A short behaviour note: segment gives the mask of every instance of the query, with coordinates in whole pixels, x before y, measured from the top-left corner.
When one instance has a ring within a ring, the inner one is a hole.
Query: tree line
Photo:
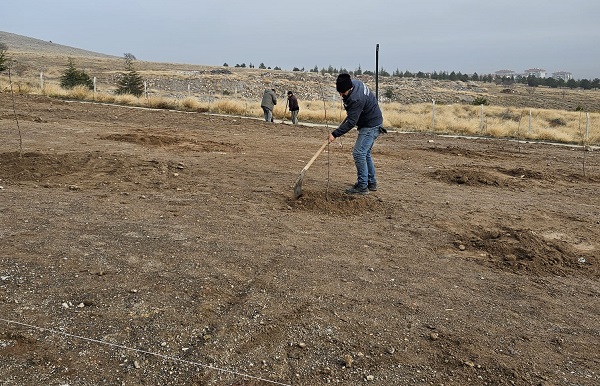
[[[544,86],[552,88],[581,88],[587,90],[600,88],[600,79],[596,78],[592,80],[586,79],[577,80],[573,79],[566,80],[549,77],[548,78],[536,77],[532,75],[526,76],[519,75],[508,77],[499,77],[494,74],[490,74],[480,75],[476,73],[470,74],[471,75],[453,71],[449,72],[445,71],[429,73],[420,71],[415,73],[408,71],[401,71],[398,69],[391,74],[383,68],[379,70],[378,75],[384,77],[413,78],[425,78],[438,80],[461,81],[465,82],[470,81],[475,81],[491,83],[502,84],[509,86],[516,83],[525,84],[531,87]],[[343,67],[338,69],[330,65],[328,68],[321,68],[320,71],[316,65],[310,72],[325,74],[325,73],[332,74],[347,73],[351,75],[368,75],[375,76],[374,72],[367,70],[363,71],[360,67],[354,71],[349,71]],[[304,71],[296,68],[293,71]]]
[[[490,74],[480,75],[476,73],[470,74],[464,74],[460,72],[435,71],[432,73],[419,71],[415,73],[408,71],[395,70],[391,74],[382,67],[377,75],[384,77],[413,78],[426,78],[438,80],[461,81],[465,82],[470,81],[475,81],[491,83],[502,84],[509,86],[516,83],[525,84],[531,87],[545,86],[552,88],[569,88],[573,89],[580,88],[587,90],[600,88],[600,78],[591,79],[582,79],[578,80],[572,79],[567,80],[554,78],[550,77],[546,78],[536,77],[532,75],[526,76],[519,75],[508,77],[499,77],[494,74]],[[323,67],[320,70],[316,65],[308,72],[335,75],[341,73],[347,73],[351,75],[366,75],[375,76],[375,72],[368,70],[362,70],[360,66],[354,71],[350,71],[343,67],[337,68],[330,65],[327,68]],[[292,71],[305,72],[304,68],[294,67]],[[271,69],[271,67],[266,67],[262,62],[259,67],[261,69]],[[246,68],[245,64],[236,64],[236,67]],[[273,70],[282,70],[277,65]],[[251,63],[249,68],[255,68]],[[226,62],[223,66],[228,66]]]

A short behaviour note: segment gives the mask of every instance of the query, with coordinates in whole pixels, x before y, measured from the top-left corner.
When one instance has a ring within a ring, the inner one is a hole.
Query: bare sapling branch
[[[19,138],[19,155],[21,159],[23,155],[22,137],[20,128],[18,118],[16,111],[16,106],[11,73],[12,62],[8,67],[8,72],[10,88],[13,108],[14,117],[16,122]]]

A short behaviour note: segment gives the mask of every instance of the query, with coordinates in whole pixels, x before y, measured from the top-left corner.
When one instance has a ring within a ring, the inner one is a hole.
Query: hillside
[[[116,58],[113,56],[104,54],[54,43],[51,41],[47,41],[2,31],[0,31],[0,42],[1,42],[7,45],[10,52],[19,53],[33,53],[39,55],[60,55],[76,57]]]
[[[214,67],[195,64],[163,63],[136,61],[134,66],[148,82],[151,92],[158,96],[184,98],[190,93],[199,98],[212,98],[226,95],[251,100],[259,99],[265,87],[274,87],[281,96],[291,88],[301,100],[321,100],[325,98],[335,98],[334,76],[327,74],[225,67]],[[471,103],[476,97],[484,97],[493,105],[512,107],[555,109],[572,111],[578,108],[591,112],[600,111],[600,93],[596,90],[587,91],[566,89],[532,88],[521,85],[515,85],[509,89],[501,85],[478,82],[445,81],[413,78],[379,77],[379,93],[381,102],[399,102],[405,104],[430,103],[434,100],[439,104]],[[76,65],[98,79],[100,91],[114,89],[116,73],[123,71],[123,62],[121,58],[0,31],[0,41],[8,45],[8,55],[17,61],[21,79],[36,84],[42,71],[48,82],[57,82],[70,57],[74,59]],[[374,89],[374,76],[359,77]]]

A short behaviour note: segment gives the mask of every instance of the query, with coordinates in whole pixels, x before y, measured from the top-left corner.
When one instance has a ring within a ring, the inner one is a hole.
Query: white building
[[[552,74],[552,78],[557,79],[561,79],[565,81],[569,81],[569,80],[573,79],[572,73],[565,71],[558,71],[553,73]]]
[[[526,77],[530,76],[534,76],[537,78],[546,78],[546,71],[545,69],[537,68],[531,68],[533,69],[529,69],[525,70],[525,72],[524,76]]]
[[[514,77],[517,75],[515,71],[509,70],[500,70],[495,72],[495,76],[501,78],[507,77],[509,78]]]

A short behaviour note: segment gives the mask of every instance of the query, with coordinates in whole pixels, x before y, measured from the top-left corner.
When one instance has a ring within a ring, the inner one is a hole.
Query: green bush
[[[69,58],[67,66],[60,79],[60,87],[67,89],[72,89],[78,86],[83,86],[91,90],[93,89],[93,82],[89,76],[85,71],[76,69],[73,59]]]
[[[488,100],[484,97],[478,96],[480,97],[477,97],[473,100],[472,105],[477,105],[475,106],[484,105],[489,105],[489,104]]]
[[[8,46],[4,43],[0,43],[0,72],[4,71],[8,68],[6,62],[8,61],[8,57],[6,55],[6,51],[8,50]]]
[[[139,97],[143,94],[145,89],[144,82],[142,78],[133,67],[133,62],[136,58],[131,54],[125,54],[124,57],[126,70],[129,72],[122,74],[118,82],[117,87],[117,94],[130,94]]]

